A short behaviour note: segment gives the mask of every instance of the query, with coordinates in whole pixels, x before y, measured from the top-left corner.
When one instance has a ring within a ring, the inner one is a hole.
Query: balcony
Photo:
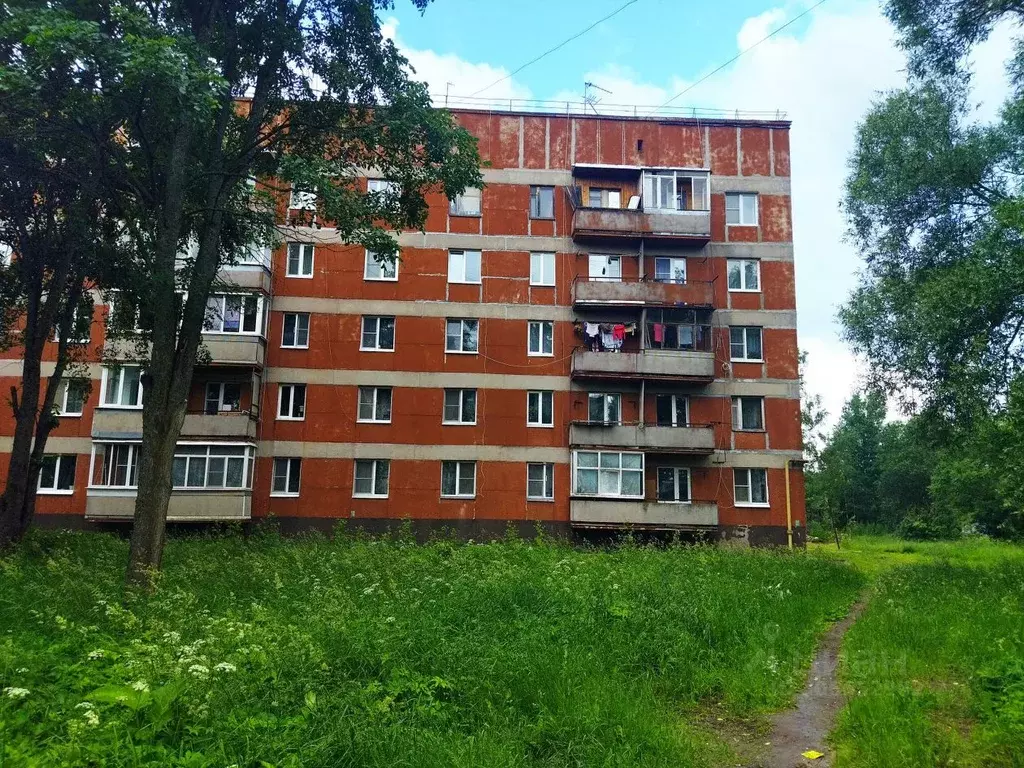
[[[572,498],[570,504],[570,517],[572,525],[580,527],[609,528],[628,526],[671,529],[700,528],[718,526],[718,511],[716,502],[667,503],[648,500],[585,498]]]
[[[600,422],[574,421],[570,426],[570,444],[575,447],[642,449],[652,452],[707,455],[714,451],[714,432],[711,425],[662,426],[647,424],[605,424]]]
[[[248,412],[238,411],[226,411],[212,414],[203,412],[186,414],[181,433],[182,438],[240,438],[255,439],[257,419]]]
[[[271,274],[269,268],[259,265],[246,263],[224,267],[218,277],[223,284],[223,289],[231,291],[258,291],[269,295],[271,288]]]
[[[136,439],[142,438],[142,408],[135,409],[98,407],[94,412],[92,423],[92,437],[97,438]]]
[[[693,281],[684,283],[664,281],[657,281],[650,279],[621,281],[611,280],[594,280],[579,276],[573,283],[573,306],[602,305],[609,306],[634,305],[657,306],[673,306],[699,308],[712,308],[714,301],[713,282]]]
[[[595,352],[578,348],[572,355],[572,377],[577,378],[610,379],[640,379],[710,383],[714,378],[715,366],[714,355],[711,351],[658,350],[649,349],[636,352]]]
[[[251,490],[230,489],[221,491],[173,491],[170,497],[167,518],[169,522],[203,522],[249,520],[251,516]],[[87,493],[86,518],[92,520],[105,520],[118,521],[129,520],[133,517],[136,494],[136,490],[89,489]]]
[[[613,209],[582,207],[574,212],[572,223],[572,237],[579,240],[613,238],[684,241],[702,245],[711,239],[710,211],[704,210],[674,211],[665,210]]]
[[[266,340],[259,335],[227,333],[217,333],[203,332],[201,349],[204,348],[209,352],[211,365],[220,365],[250,366],[262,368],[265,364],[266,352]]]

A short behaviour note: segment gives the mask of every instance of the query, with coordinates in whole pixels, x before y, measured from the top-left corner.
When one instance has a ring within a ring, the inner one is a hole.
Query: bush
[[[959,520],[948,512],[926,507],[917,507],[910,510],[898,526],[897,535],[904,539],[924,541],[958,539],[962,534],[962,528]]]

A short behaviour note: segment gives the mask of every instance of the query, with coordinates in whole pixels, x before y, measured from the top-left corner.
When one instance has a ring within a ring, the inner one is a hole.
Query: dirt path
[[[752,765],[761,768],[793,768],[798,767],[823,768],[834,765],[826,739],[844,702],[836,677],[841,643],[846,632],[863,610],[865,603],[862,597],[844,618],[835,624],[824,636],[809,670],[807,684],[798,697],[795,708],[779,713],[772,718],[772,728],[766,739],[765,755]],[[825,756],[814,760],[803,758],[802,753],[809,750],[820,752]]]

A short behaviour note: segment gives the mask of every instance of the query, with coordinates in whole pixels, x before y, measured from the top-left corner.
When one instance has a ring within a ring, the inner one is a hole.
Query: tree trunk
[[[38,411],[41,373],[40,356],[27,349],[23,366],[21,395],[14,412],[16,421],[6,484],[0,511],[0,550],[8,548],[22,539],[24,532],[22,521],[31,479],[38,476],[31,469],[33,439]],[[17,391],[12,389],[12,397],[17,397]]]

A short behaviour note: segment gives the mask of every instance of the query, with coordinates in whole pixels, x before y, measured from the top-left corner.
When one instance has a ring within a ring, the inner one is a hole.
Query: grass
[[[911,543],[889,537],[865,536],[849,538],[838,553],[833,545],[814,546],[815,555],[852,562],[873,580],[872,594],[865,612],[849,631],[844,642],[841,677],[850,698],[833,735],[839,765],[876,768],[919,766],[1024,766],[1024,548],[977,539],[951,543]]]
[[[722,744],[698,724],[708,707],[738,718],[783,707],[798,689],[817,638],[829,621],[845,613],[865,578],[845,564],[805,553],[736,552],[710,548],[579,550],[555,543],[511,541],[486,545],[335,539],[282,540],[272,535],[171,541],[158,593],[152,598],[125,600],[120,586],[127,545],[111,536],[37,533],[0,567],[0,765],[207,766],[695,766],[719,764],[728,757]]]

